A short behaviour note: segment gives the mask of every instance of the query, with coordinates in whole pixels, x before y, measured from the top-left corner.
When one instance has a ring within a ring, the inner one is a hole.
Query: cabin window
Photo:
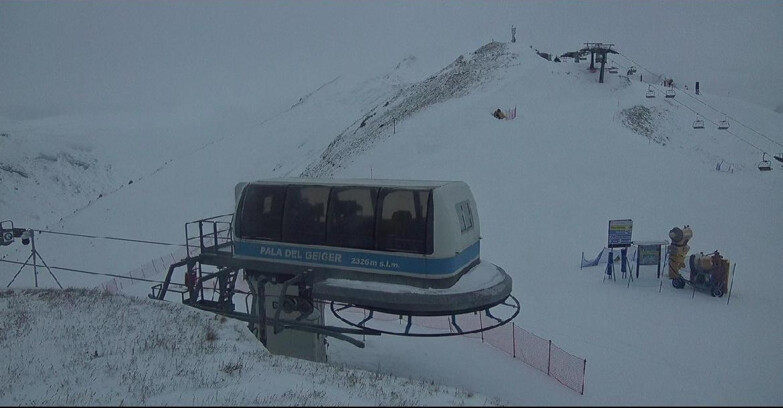
[[[427,241],[427,226],[430,191],[423,190],[383,189],[380,196],[380,219],[378,231],[378,249],[385,250],[419,253],[426,253],[428,248]]]
[[[326,243],[326,212],[330,188],[325,186],[304,186],[290,185],[286,197],[285,212],[283,217],[282,240],[286,242],[305,244],[322,245]]]
[[[259,239],[279,241],[281,238],[281,229],[283,209],[285,197],[286,186],[282,185],[250,185],[246,190],[244,195],[240,220],[241,231],[237,231],[241,238]]]
[[[461,232],[464,233],[469,230],[473,228],[473,218],[469,200],[465,200],[456,204],[456,208],[459,221],[460,225]]]
[[[327,233],[326,237],[327,245],[363,249],[375,249],[374,231],[375,227],[375,206],[377,198],[378,188],[354,187],[332,187],[327,219]]]

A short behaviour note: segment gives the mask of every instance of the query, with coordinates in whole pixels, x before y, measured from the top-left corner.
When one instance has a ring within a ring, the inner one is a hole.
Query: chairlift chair
[[[655,98],[655,91],[650,87],[652,86],[648,84],[648,90],[646,94],[646,98]]]
[[[693,123],[693,128],[696,129],[704,129],[704,121],[699,118],[699,115],[697,115],[696,119]]]
[[[665,98],[674,98],[675,96],[675,90],[672,88],[671,88],[667,90],[665,94]]]
[[[726,119],[719,121],[718,125],[718,129],[722,129],[724,130],[729,128],[729,123]]]
[[[779,154],[773,156],[774,159],[782,163],[783,163],[783,153],[779,153]]]
[[[613,66],[609,68],[609,73],[614,74],[618,73],[618,68],[617,68]]]
[[[772,166],[770,161],[766,159],[766,153],[764,152],[762,157],[762,161],[758,163],[758,169],[761,171],[770,171],[772,170]]]

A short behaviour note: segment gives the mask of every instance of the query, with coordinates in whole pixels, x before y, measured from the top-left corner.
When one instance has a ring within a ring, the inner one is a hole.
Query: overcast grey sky
[[[20,119],[67,113],[115,110],[143,110],[197,103],[262,110],[289,103],[340,74],[382,75],[407,55],[414,55],[429,69],[437,69],[493,39],[509,41],[511,24],[516,26],[518,41],[555,54],[577,49],[585,42],[609,42],[645,67],[687,83],[700,80],[703,91],[738,97],[773,108],[783,104],[783,81],[778,74],[782,71],[783,1],[497,1],[279,1],[60,1],[1,1],[0,8],[0,115]]]

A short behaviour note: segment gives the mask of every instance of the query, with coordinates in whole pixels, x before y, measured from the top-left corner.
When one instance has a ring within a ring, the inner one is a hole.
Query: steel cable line
[[[47,233],[57,235],[71,236],[94,239],[101,239],[159,245],[183,247],[189,247],[185,244],[176,244],[157,241],[132,239],[116,237],[81,234],[34,229],[29,229],[39,233]],[[102,273],[78,269],[44,265],[48,268],[65,271],[104,276],[123,279],[143,281],[153,283],[164,283],[160,281],[143,278],[135,278],[130,276],[126,276],[108,273]],[[0,262],[25,266],[32,266],[21,262],[0,259]],[[183,284],[173,283],[169,283],[173,285],[184,286]],[[246,292],[237,290],[236,292],[246,294]],[[212,288],[204,288],[213,290]]]
[[[742,141],[750,146],[763,153],[764,153],[764,150],[727,129],[722,129],[726,132],[732,135],[741,141]],[[700,113],[696,111],[682,102],[675,99],[671,99],[677,103],[700,116]],[[703,117],[708,121],[718,127],[718,124],[705,116],[701,115]]]
[[[153,283],[158,283],[162,284],[165,282],[152,279],[133,277],[107,273],[103,273],[78,269],[53,266],[46,266],[49,268],[67,272],[71,272],[110,277],[123,279]],[[19,265],[24,265],[30,267],[34,266],[23,262],[13,261],[0,259],[0,262]],[[241,294],[248,294],[250,293],[239,289],[235,289],[234,292]],[[183,287],[187,285],[179,283],[171,282],[168,284]],[[203,289],[216,291],[216,289],[207,287],[203,287]]]
[[[745,143],[759,151],[764,153],[765,151],[747,140],[746,140],[733,132],[727,129],[723,129],[725,132],[730,134],[739,140]],[[696,111],[682,102],[675,99],[671,99],[675,102],[686,108],[694,113],[703,117],[709,122],[717,127],[718,125],[717,123],[705,116]],[[649,84],[654,88],[655,88],[657,92],[660,92],[656,85]]]
[[[764,153],[765,151],[752,143],[736,134],[728,129],[724,129],[725,131],[733,136],[739,140],[745,143],[759,151]],[[717,126],[718,124],[700,113],[696,111],[682,102],[675,99],[674,101],[690,110],[691,111],[706,118],[709,122]],[[716,111],[717,112],[723,114],[728,118],[728,115],[713,107],[707,104],[699,99],[692,96],[687,93],[682,93],[685,95],[692,98]],[[628,57],[622,54],[618,53],[618,54],[632,62],[638,65],[635,61]],[[653,75],[657,75],[645,67],[640,65],[640,67],[653,74]],[[656,85],[650,84],[649,85],[654,88],[655,88],[657,92],[661,92]],[[774,143],[778,143],[773,140],[766,138]],[[740,122],[736,121],[744,126],[746,126]]]
[[[107,273],[102,273],[71,268],[67,268],[54,266],[48,266],[48,268],[60,270],[68,272],[74,272],[87,274],[94,275],[98,275],[111,277],[124,279],[135,280],[143,281],[153,283],[162,283],[164,282],[155,280],[143,278],[137,278]],[[0,259],[0,263],[1,262],[19,265],[24,265],[29,267],[33,265],[26,264],[22,262]],[[170,283],[177,285],[183,286],[185,285],[174,283]]]
[[[673,99],[673,101],[679,104],[692,112],[705,118],[709,122],[717,127],[718,125],[717,123],[685,104],[679,100]],[[752,143],[748,141],[736,134],[732,132],[727,129],[724,129],[725,131],[733,136],[739,140],[745,143],[759,151],[763,153],[765,151]],[[655,89],[657,93],[662,93],[658,86],[650,83],[649,86]]]
[[[726,117],[739,124],[749,130],[761,136],[767,140],[783,148],[783,144],[782,144],[759,132],[747,125],[735,118],[715,108],[698,98],[694,96],[687,93],[683,94],[710,108],[717,112],[722,114]]]
[[[735,118],[708,104],[702,100],[694,96],[687,93],[682,93],[686,96],[721,114],[751,131],[771,142],[783,148],[783,144],[782,144],[747,125]],[[629,57],[619,52],[618,51],[618,55],[619,55],[637,65],[646,71],[654,75],[660,75],[654,73],[642,65],[639,64],[635,61]],[[732,132],[726,132],[729,133],[749,144],[750,143],[740,138]],[[757,149],[763,152],[763,150],[755,146],[753,146]],[[694,113],[700,114],[699,113],[694,111]],[[685,105],[681,103],[684,107]],[[709,121],[713,123],[715,122]]]
[[[105,236],[101,236],[82,234],[71,233],[42,230],[34,229],[34,231],[41,233],[46,233],[58,235],[72,236],[79,237],[97,239],[102,239],[122,241],[141,243],[160,245],[171,246],[185,247],[188,245],[182,244],[177,244],[155,241],[145,240],[141,240],[125,238]]]

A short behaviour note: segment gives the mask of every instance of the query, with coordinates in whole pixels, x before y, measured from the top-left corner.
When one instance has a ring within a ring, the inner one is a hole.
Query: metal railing
[[[186,223],[185,228],[187,255],[189,257],[194,257],[201,253],[209,253],[233,255],[232,234],[232,220],[233,214],[224,214]]]

